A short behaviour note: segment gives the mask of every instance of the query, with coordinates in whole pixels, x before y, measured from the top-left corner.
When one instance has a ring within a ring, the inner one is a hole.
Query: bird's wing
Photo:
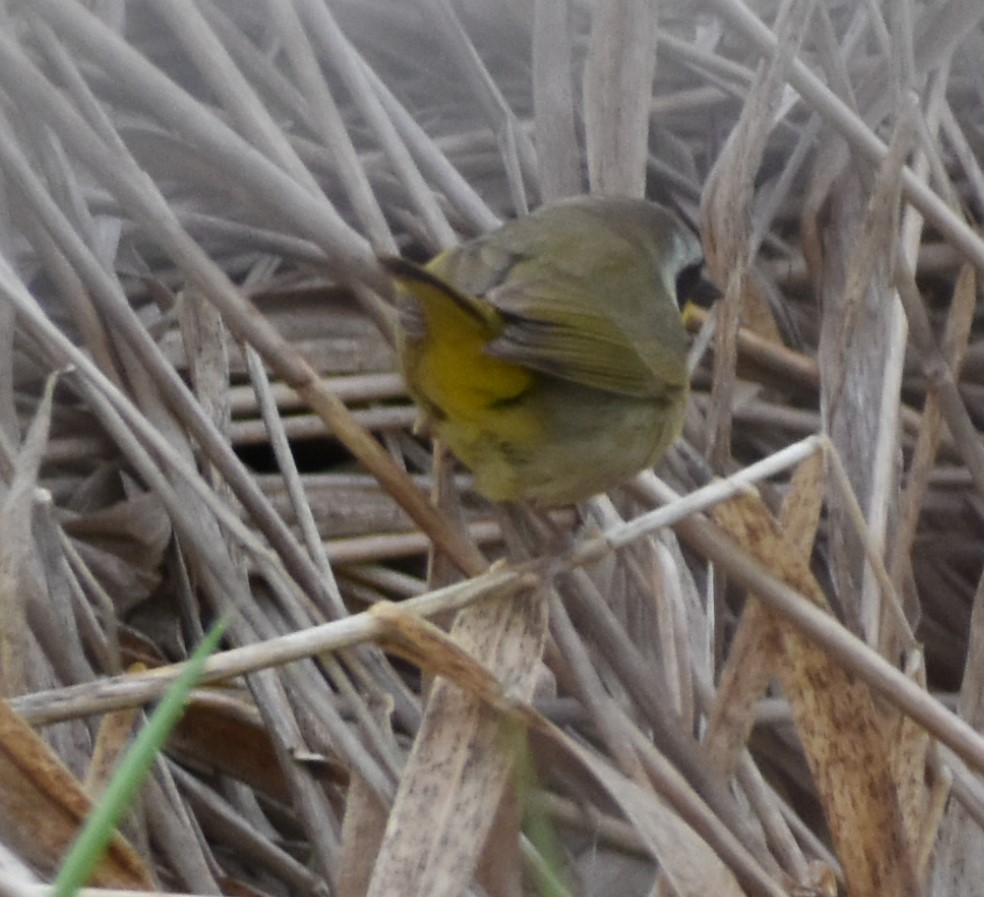
[[[502,331],[486,348],[487,353],[575,383],[629,396],[648,397],[661,395],[667,387],[682,386],[686,379],[684,356],[685,348],[668,334],[665,342],[643,321],[627,320],[605,308],[605,296],[593,296],[586,302],[579,284],[556,279],[532,281],[516,278],[487,295],[502,316]]]

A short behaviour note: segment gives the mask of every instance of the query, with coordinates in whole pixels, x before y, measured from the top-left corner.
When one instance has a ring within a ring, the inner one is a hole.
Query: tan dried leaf
[[[766,689],[781,656],[781,638],[773,617],[757,599],[749,597],[722,673],[717,698],[709,720],[706,741],[709,755],[717,770],[727,777],[733,775],[740,752],[747,742],[754,722],[756,704]],[[799,557],[808,559],[812,550],[823,499],[822,479],[824,463],[822,455],[813,454],[797,468],[781,511],[781,524],[789,542],[794,545]]]
[[[80,784],[49,748],[20,717],[11,710],[6,702],[0,700],[0,831],[4,832],[7,846],[45,875],[53,874],[91,808],[91,802]],[[154,887],[150,871],[136,852],[122,836],[116,833],[89,880],[90,886],[151,891]]]
[[[514,759],[501,738],[501,718],[494,708],[504,702],[502,682],[512,695],[526,701],[532,694],[545,639],[546,610],[542,595],[494,599],[460,613],[448,639],[437,629],[389,604],[375,605],[371,613],[386,621],[389,636],[384,645],[443,678],[435,683],[422,723],[402,777],[368,892],[371,897],[382,897],[397,893],[410,897],[455,897],[467,887],[493,824]]]
[[[825,653],[778,616],[782,654],[776,674],[792,706],[796,728],[810,766],[852,897],[879,897],[884,894],[913,895],[917,893],[911,853],[902,822],[896,783],[892,774],[889,745],[866,686],[835,664]],[[716,507],[713,519],[739,544],[778,577],[819,606],[825,606],[825,598],[808,565],[758,497],[745,495]]]

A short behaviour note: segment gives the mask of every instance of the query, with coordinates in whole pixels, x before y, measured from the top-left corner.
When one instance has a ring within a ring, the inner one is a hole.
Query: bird
[[[609,489],[659,461],[681,430],[689,388],[687,360],[688,342],[680,307],[700,278],[702,253],[699,237],[669,208],[645,199],[587,195],[549,203],[486,234],[444,251],[423,267],[396,255],[378,259],[395,284],[398,310],[397,352],[402,375],[427,427],[474,475],[474,490],[492,501],[521,501],[546,508],[574,503]]]

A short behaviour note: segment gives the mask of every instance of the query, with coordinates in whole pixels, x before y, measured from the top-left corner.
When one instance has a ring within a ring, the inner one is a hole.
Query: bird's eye
[[[703,265],[703,261],[700,261],[683,268],[676,277],[676,297],[677,305],[681,307],[691,298],[694,291],[700,282]]]

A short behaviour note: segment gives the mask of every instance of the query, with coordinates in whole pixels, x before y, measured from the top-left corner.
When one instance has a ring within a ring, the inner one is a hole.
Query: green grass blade
[[[121,818],[130,806],[148,771],[182,713],[187,696],[199,679],[208,658],[216,649],[227,625],[224,617],[215,624],[189,659],[185,669],[167,692],[120,762],[103,795],[90,814],[64,860],[54,885],[53,897],[71,897],[86,883],[109,843]]]

